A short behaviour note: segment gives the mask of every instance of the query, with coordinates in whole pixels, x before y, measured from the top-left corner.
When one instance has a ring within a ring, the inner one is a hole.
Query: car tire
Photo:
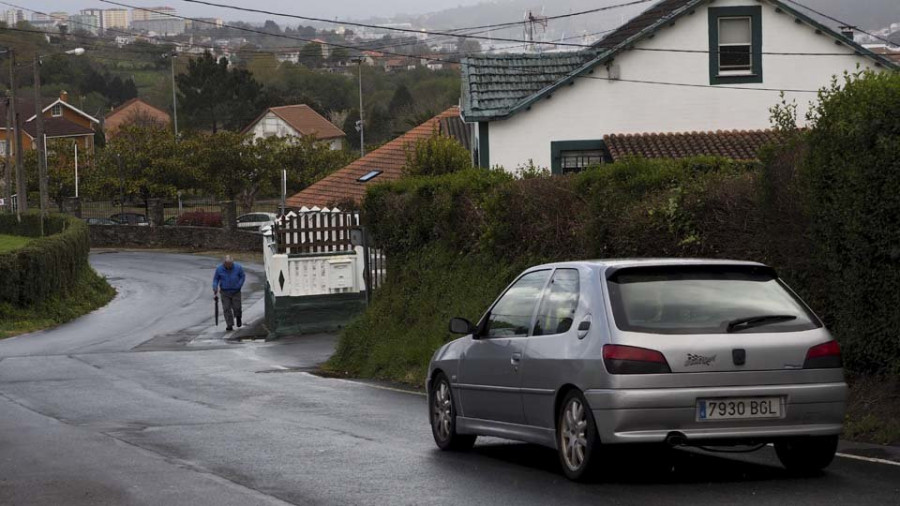
[[[838,436],[829,436],[805,437],[776,442],[774,446],[777,456],[786,469],[794,473],[806,475],[818,473],[830,465],[836,454],[838,443]]]
[[[464,451],[472,448],[478,436],[456,433],[456,420],[457,408],[449,381],[443,373],[439,373],[432,381],[429,393],[429,419],[435,443],[441,450],[450,451]]]
[[[583,395],[577,389],[566,393],[557,415],[557,448],[561,466],[566,477],[574,481],[585,481],[591,478],[597,461],[596,454],[600,445],[595,423],[592,412]]]

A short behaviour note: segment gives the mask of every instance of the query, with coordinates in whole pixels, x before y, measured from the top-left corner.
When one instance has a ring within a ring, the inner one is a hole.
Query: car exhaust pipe
[[[687,440],[686,436],[682,433],[678,432],[670,432],[665,439],[665,443],[671,447],[682,446],[686,444]]]

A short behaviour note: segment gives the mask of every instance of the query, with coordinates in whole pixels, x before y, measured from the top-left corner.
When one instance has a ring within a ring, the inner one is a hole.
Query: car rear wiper
[[[776,315],[763,315],[739,318],[729,321],[727,325],[727,332],[731,333],[738,331],[765,325],[794,320],[798,317],[794,315]]]

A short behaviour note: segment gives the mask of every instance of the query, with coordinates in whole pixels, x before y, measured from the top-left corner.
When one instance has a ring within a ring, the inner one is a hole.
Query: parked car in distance
[[[149,226],[150,224],[146,216],[147,215],[131,212],[127,212],[123,213],[115,213],[108,218],[117,224],[126,225]]]
[[[442,449],[468,449],[479,434],[525,441],[556,448],[564,474],[574,480],[584,479],[609,446],[639,443],[659,444],[662,448],[684,445],[702,447],[773,444],[778,458],[787,469],[803,474],[824,470],[834,458],[845,412],[846,386],[839,347],[818,318],[769,266],[750,262],[706,260],[645,260],[576,261],[538,266],[526,270],[496,300],[476,325],[458,317],[451,320],[450,331],[467,335],[443,346],[435,352],[428,370],[429,417],[435,442]]]
[[[107,218],[84,218],[84,221],[89,225],[115,225],[119,223]]]
[[[248,229],[256,231],[260,230],[264,227],[273,225],[277,217],[275,213],[256,212],[242,215],[237,218],[237,227],[240,229]]]

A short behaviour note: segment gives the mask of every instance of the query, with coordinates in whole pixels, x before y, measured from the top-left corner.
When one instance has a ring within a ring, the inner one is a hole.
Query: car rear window
[[[729,323],[743,319],[776,315],[794,316],[796,318],[767,322],[763,325],[735,327],[740,333],[789,332],[815,329],[821,326],[820,322],[792,292],[781,282],[771,268],[751,266],[659,266],[622,268],[609,275],[607,280],[615,322],[619,330],[661,334],[712,334],[729,332]]]

